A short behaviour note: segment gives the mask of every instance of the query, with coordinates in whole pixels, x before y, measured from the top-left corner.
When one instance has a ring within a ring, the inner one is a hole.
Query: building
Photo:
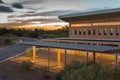
[[[66,58],[67,50],[77,50],[85,52],[86,56],[86,63],[88,63],[89,54],[92,54],[93,60],[95,64],[96,62],[96,54],[114,54],[115,56],[115,61],[117,66],[118,58],[118,53],[120,53],[120,9],[110,9],[108,10],[97,11],[91,12],[81,13],[66,15],[59,16],[59,18],[67,22],[69,22],[69,37],[67,38],[63,38],[47,39],[43,39],[39,41],[31,42],[23,42],[20,44],[24,45],[28,45],[33,46],[33,61],[36,61],[36,49],[37,47],[41,48],[46,47],[48,48],[48,69],[50,66],[49,60],[50,61],[49,57],[50,53],[50,48],[54,48],[57,49],[57,64],[59,68],[61,64],[60,65],[61,60],[60,55],[60,50],[63,49],[64,49],[65,57],[64,61],[66,65]],[[79,54],[81,54],[80,52]]]
[[[79,41],[84,41],[83,43],[91,44],[102,45],[116,46],[120,46],[120,8],[116,9],[113,9],[97,11],[82,13],[78,13],[74,14],[66,15],[59,16],[59,18],[67,22],[69,22],[69,37],[70,39],[68,40],[74,40],[72,39]]]

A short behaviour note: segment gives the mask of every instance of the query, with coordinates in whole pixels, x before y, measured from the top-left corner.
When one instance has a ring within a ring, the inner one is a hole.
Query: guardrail
[[[69,40],[65,40],[51,39],[41,39],[41,41],[48,42],[54,42],[59,43],[63,43],[76,44],[85,44],[96,45],[100,45],[113,46],[120,46],[120,42],[112,42],[112,41],[110,42],[104,41],[105,42],[101,41],[81,41]]]

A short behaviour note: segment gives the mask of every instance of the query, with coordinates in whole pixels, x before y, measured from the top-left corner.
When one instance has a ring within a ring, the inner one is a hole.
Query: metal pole
[[[33,46],[33,62],[37,61],[36,60],[36,46]]]
[[[88,56],[89,52],[87,50],[86,52],[86,64],[88,67]]]
[[[95,65],[96,61],[96,55],[94,51],[93,53],[93,62]]]
[[[49,72],[50,64],[50,47],[48,47],[48,70]]]
[[[61,59],[60,52],[60,48],[58,48],[57,53],[57,63],[58,69],[61,65]]]
[[[115,69],[116,75],[115,76],[115,80],[118,80],[118,73],[117,69],[118,61],[118,53],[115,53]]]
[[[66,58],[67,54],[66,56],[67,50],[66,48],[65,50],[65,67],[66,65]]]

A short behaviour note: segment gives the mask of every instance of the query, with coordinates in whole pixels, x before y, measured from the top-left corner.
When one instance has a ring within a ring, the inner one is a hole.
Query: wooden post
[[[57,64],[58,68],[59,68],[61,64],[60,53],[60,49],[58,47],[57,54]]]
[[[37,61],[36,60],[36,46],[33,46],[33,62]]]

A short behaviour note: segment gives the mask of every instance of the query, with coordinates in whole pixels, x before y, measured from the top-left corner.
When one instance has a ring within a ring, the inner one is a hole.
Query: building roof
[[[44,42],[42,41],[38,42],[23,42],[19,44],[28,45],[34,46],[33,45],[40,47],[46,47],[57,48],[68,49],[77,50],[86,51],[99,52],[119,52],[120,51],[120,47],[106,46],[100,46],[94,45],[80,44],[76,44],[62,43],[49,42]]]
[[[110,9],[104,10],[94,11],[81,13],[76,13],[74,14],[62,15],[58,17],[63,20],[68,22],[67,18],[68,19],[79,17],[90,16],[97,15],[106,14],[115,13],[119,13],[120,16],[120,8],[116,8],[114,9]]]

